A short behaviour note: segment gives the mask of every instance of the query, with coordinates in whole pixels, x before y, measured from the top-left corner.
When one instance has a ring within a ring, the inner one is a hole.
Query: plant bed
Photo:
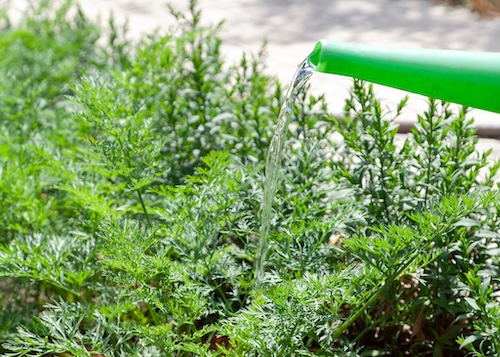
[[[258,247],[265,157],[284,92],[282,84],[263,74],[264,57],[246,55],[234,67],[224,63],[217,34],[220,26],[202,27],[196,1],[191,1],[191,12],[185,16],[172,9],[179,26],[166,35],[153,34],[132,45],[113,21],[102,31],[69,3],[59,5],[49,2],[34,6],[19,25],[13,26],[2,16],[0,71],[0,118],[0,297],[0,355],[11,356],[424,356],[497,355],[500,349],[497,339],[500,311],[498,303],[499,215],[500,200],[495,176],[500,166],[475,150],[477,139],[466,109],[453,114],[446,104],[429,99],[429,108],[403,142],[396,141],[397,125],[393,120],[404,106],[404,100],[392,113],[383,111],[370,86],[355,80],[342,119],[331,117],[323,98],[302,93],[294,108],[294,121],[285,144],[281,184],[276,194],[264,284],[254,285],[254,261]]]

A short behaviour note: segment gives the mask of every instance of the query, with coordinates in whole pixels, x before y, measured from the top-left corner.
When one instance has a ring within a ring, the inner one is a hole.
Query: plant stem
[[[292,329],[287,337],[286,341],[283,343],[281,348],[278,352],[276,356],[279,357],[283,356],[283,355],[285,352],[287,347],[289,347],[291,339],[291,338],[295,333],[295,329],[296,331],[299,322],[297,321],[296,321]]]
[[[136,191],[142,208],[147,221],[150,228],[152,227],[152,224],[148,213],[143,200],[142,195],[139,188]]]
[[[376,290],[368,300],[353,314],[336,330],[332,337],[334,339],[336,339],[340,337],[340,336],[344,331],[346,329],[367,309],[368,309],[376,299],[380,296],[384,289],[384,286],[380,286],[378,290]]]
[[[148,309],[151,315],[151,317],[156,326],[160,326],[161,325],[160,321],[158,317],[158,315],[153,305],[152,307],[151,304],[148,304]]]

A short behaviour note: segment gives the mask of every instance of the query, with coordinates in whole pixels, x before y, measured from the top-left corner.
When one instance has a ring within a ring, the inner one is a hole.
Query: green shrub
[[[220,53],[219,25],[203,28],[196,1],[190,1],[191,11],[185,16],[170,8],[179,25],[166,35],[155,33],[132,45],[111,19],[106,39],[95,25],[67,2],[59,5],[47,1],[33,8],[20,25],[3,25],[0,44],[7,54],[0,61],[0,73],[10,80],[0,83],[2,141],[0,145],[0,297],[0,352],[7,356],[223,356],[259,356],[464,355],[470,351],[481,357],[498,354],[498,213],[499,200],[495,176],[500,166],[476,151],[477,138],[465,109],[454,115],[446,104],[429,99],[429,106],[410,135],[398,138],[394,119],[404,107],[404,100],[394,114],[383,112],[370,86],[355,80],[343,119],[330,117],[324,99],[301,94],[293,110],[293,122],[285,145],[281,183],[273,204],[274,210],[264,284],[254,285],[254,261],[258,247],[264,163],[275,119],[284,98],[281,84],[263,73],[264,50],[256,57],[244,56],[237,66],[227,66]]]

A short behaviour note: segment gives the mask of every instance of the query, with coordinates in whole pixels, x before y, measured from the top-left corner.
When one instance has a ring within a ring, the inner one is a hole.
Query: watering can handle
[[[430,49],[404,49],[380,46],[369,46],[338,42],[326,41],[319,41],[308,58],[308,62],[316,71],[326,73],[348,76],[440,99],[446,101],[495,112],[500,114],[500,53],[486,52],[476,52]]]

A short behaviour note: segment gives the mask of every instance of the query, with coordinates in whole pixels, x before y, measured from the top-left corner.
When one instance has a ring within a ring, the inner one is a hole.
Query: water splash
[[[268,151],[266,162],[266,167],[264,184],[263,201],[261,216],[260,238],[259,247],[255,262],[255,280],[256,284],[260,284],[264,281],[265,263],[269,245],[269,238],[270,224],[272,216],[272,207],[273,199],[277,189],[283,146],[289,124],[291,120],[295,99],[312,74],[314,69],[309,63],[308,58],[300,64],[298,69],[293,78],[280,111],[274,133]]]

